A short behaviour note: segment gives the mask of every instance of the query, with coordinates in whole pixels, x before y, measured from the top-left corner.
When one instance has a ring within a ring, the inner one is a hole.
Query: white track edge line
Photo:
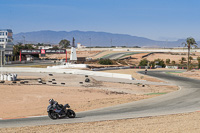
[[[48,115],[46,115],[43,115],[39,116],[30,116],[26,118],[31,118],[44,117]]]

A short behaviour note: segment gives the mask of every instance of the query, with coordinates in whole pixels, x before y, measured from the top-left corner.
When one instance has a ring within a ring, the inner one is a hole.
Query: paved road
[[[47,117],[31,118],[23,119],[5,120],[1,120],[0,123],[0,127],[11,127],[30,126],[39,125],[56,124],[67,123],[88,122],[92,121],[111,120],[129,118],[145,117],[150,116],[162,115],[179,113],[188,112],[199,111],[200,109],[200,81],[192,79],[175,76],[168,74],[166,74],[162,72],[152,71],[153,72],[148,72],[148,75],[163,79],[171,83],[178,85],[181,89],[178,91],[174,92],[164,95],[149,99],[147,99],[130,103],[118,105],[116,106],[99,109],[77,113],[77,118],[73,119],[68,119],[52,120]]]

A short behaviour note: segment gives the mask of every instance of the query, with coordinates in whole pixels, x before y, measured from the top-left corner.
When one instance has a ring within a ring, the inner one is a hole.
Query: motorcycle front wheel
[[[68,108],[67,115],[69,118],[75,118],[76,116],[75,112],[73,110],[69,109]]]
[[[57,114],[56,114],[53,112],[48,112],[48,116],[52,119],[54,120],[58,118]]]

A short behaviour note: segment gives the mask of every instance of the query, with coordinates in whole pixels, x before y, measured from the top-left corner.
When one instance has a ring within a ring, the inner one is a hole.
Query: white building
[[[6,60],[9,60],[7,59],[13,55],[13,44],[14,46],[13,41],[13,36],[12,38],[13,34],[13,33],[11,29],[0,29],[0,48],[1,48],[5,49],[4,56],[6,56]]]
[[[77,47],[78,49],[85,48],[87,47],[83,45],[80,44],[82,43],[77,43]]]
[[[38,49],[49,49],[54,47],[51,45],[44,45],[42,46],[38,46]]]

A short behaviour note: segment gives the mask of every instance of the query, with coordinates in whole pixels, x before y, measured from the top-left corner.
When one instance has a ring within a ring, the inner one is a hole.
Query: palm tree
[[[189,70],[190,62],[189,61],[190,55],[190,51],[191,47],[193,47],[197,48],[197,44],[194,38],[190,37],[185,40],[187,41],[182,44],[186,45],[184,46],[188,48],[188,54],[187,67],[187,72]]]

